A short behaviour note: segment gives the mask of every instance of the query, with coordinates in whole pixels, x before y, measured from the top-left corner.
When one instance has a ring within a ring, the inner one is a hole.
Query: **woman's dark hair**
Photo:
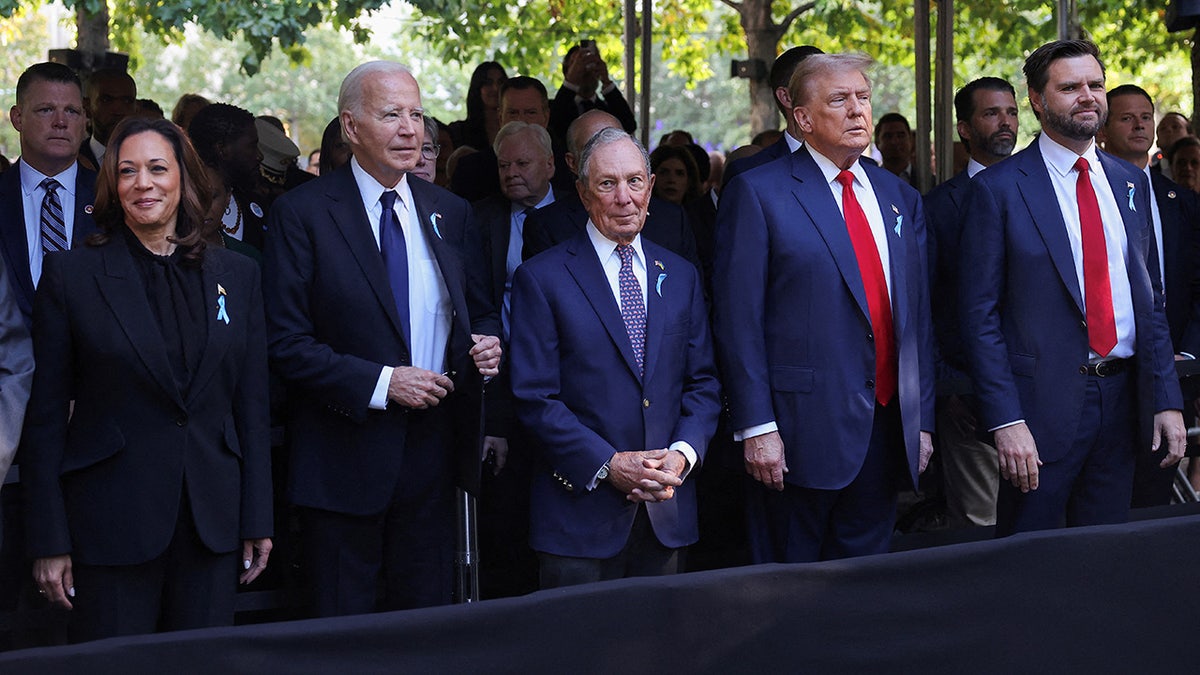
[[[332,118],[324,130],[320,147],[320,159],[319,166],[320,176],[326,176],[331,174],[346,162],[341,162],[342,156],[348,163],[351,153],[342,132],[340,116]]]
[[[688,180],[687,188],[683,197],[683,202],[686,203],[700,196],[701,182],[699,170],[691,152],[683,146],[660,145],[649,155],[651,167],[651,173],[656,173],[661,164],[670,159],[677,159],[684,165]]]
[[[125,224],[125,213],[117,190],[120,150],[126,140],[141,133],[153,132],[165,139],[174,151],[174,157],[179,167],[181,196],[176,221],[176,234],[169,240],[188,250],[184,256],[187,261],[200,262],[203,258],[206,241],[219,225],[217,221],[205,221],[213,198],[213,189],[204,166],[188,138],[179,127],[169,120],[130,117],[119,123],[112,133],[100,166],[97,182],[94,218],[99,231],[88,238],[86,243],[91,246],[104,246]]]
[[[225,103],[211,103],[200,110],[194,115],[187,129],[187,133],[196,152],[205,165],[221,173],[228,179],[228,171],[221,161],[220,148],[230,143],[255,126],[255,117],[247,110]]]
[[[455,145],[467,144],[480,149],[487,146],[486,121],[486,113],[482,96],[482,89],[487,82],[490,72],[497,69],[501,75],[501,85],[509,79],[502,65],[494,61],[486,61],[479,64],[472,73],[468,88],[466,106],[466,117],[462,124],[461,138],[455,138]]]

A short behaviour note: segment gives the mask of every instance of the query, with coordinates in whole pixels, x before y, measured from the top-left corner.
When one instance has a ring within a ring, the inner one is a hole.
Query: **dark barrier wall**
[[[7,674],[76,672],[405,673],[588,673],[758,672],[819,673],[1145,673],[1196,672],[1195,639],[1200,593],[1200,517],[1189,516],[1126,525],[1051,532],[834,563],[762,566],[693,574],[666,579],[613,582],[471,605],[330,620],[283,623],[104,641],[80,646],[0,654],[0,672]]]

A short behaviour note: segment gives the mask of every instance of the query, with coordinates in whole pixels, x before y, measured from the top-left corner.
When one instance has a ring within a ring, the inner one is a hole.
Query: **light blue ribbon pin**
[[[901,236],[901,232],[903,219],[903,215],[898,215],[895,223],[894,230],[897,236]]]
[[[225,301],[226,299],[224,295],[219,295],[218,300],[218,312],[215,320],[222,321],[228,325],[230,321],[226,308]]]
[[[667,273],[660,273],[657,278],[656,287],[656,291],[659,297],[662,297],[662,287],[663,283],[667,277]]]
[[[443,239],[439,228],[438,223],[441,218],[441,214],[436,212],[431,215],[430,220],[435,234],[439,239]]]
[[[1128,206],[1130,210],[1136,212],[1136,207],[1134,199],[1135,195],[1135,186],[1130,183],[1126,183],[1129,189],[1128,194]]]

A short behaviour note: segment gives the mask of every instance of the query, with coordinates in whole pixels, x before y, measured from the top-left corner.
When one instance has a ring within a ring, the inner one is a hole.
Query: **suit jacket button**
[[[1080,327],[1086,330],[1087,328],[1086,320],[1081,320],[1080,325]]]
[[[646,408],[650,407],[650,401],[647,399],[643,399],[642,404],[644,408]]]
[[[867,379],[869,380],[866,380],[865,384],[867,388],[872,389],[875,387],[875,381],[871,379]]]
[[[1082,375],[1086,375],[1088,371],[1087,366],[1082,364],[1079,368],[1079,373]]]
[[[872,333],[868,333],[866,337],[868,342],[872,342],[874,341],[874,337]]]
[[[179,427],[183,427],[187,424],[187,420],[186,416],[181,416],[175,419],[175,424]]]

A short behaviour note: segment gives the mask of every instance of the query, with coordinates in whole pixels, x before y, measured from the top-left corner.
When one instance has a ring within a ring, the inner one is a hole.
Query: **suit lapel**
[[[842,277],[865,318],[870,316],[864,288],[857,260],[844,218],[835,201],[825,184],[824,176],[809,153],[808,148],[804,146],[791,156],[793,178],[799,182],[792,191],[801,207],[807,212],[812,223],[825,242]],[[802,194],[802,186],[806,183],[811,188]],[[825,189],[810,189],[814,186]]]
[[[151,376],[169,397],[182,407],[184,402],[174,379],[161,334],[146,297],[146,291],[139,278],[123,235],[118,233],[103,248],[105,273],[97,276],[97,283],[103,296],[140,359]]]
[[[329,201],[328,212],[334,224],[343,236],[382,308],[389,318],[399,338],[407,344],[407,337],[398,313],[382,259],[379,246],[374,238],[367,214],[364,210],[359,191],[350,167],[346,166],[337,173],[338,180],[330,186],[327,195]]]
[[[1151,198],[1156,199],[1161,220],[1163,259],[1159,261],[1162,268],[1164,278],[1171,278],[1176,268],[1175,264],[1177,254],[1182,250],[1181,233],[1185,227],[1180,221],[1179,206],[1176,193],[1173,189],[1167,186],[1166,181],[1159,173],[1151,173],[1154,194]]]
[[[218,368],[230,345],[231,335],[240,329],[233,326],[234,322],[246,321],[247,317],[238,315],[234,306],[240,307],[248,305],[230,297],[231,292],[235,294],[249,292],[245,289],[235,286],[228,271],[216,256],[209,255],[205,257],[202,271],[202,280],[207,338],[200,363],[189,387],[189,398],[194,398],[206,385]]]
[[[28,242],[20,180],[20,167],[18,162],[0,176],[0,207],[7,216],[0,220],[0,238],[11,262],[8,271],[17,281],[22,293],[22,298],[33,298],[34,289],[28,261]]]
[[[642,247],[646,257],[647,275],[647,331],[644,358],[644,382],[651,381],[665,330],[669,294],[674,285],[667,283],[669,276],[666,266],[654,245],[642,238]]]
[[[585,230],[571,241],[567,251],[572,255],[565,264],[569,272],[578,285],[621,354],[628,368],[635,378],[640,378],[635,356],[617,303],[610,286]]]
[[[1150,224],[1151,214],[1145,189],[1138,191],[1136,177],[1124,171],[1101,150],[1097,153],[1121,214],[1127,238],[1126,253],[1126,267],[1131,271],[1140,267],[1148,267],[1148,252],[1140,243],[1146,240],[1146,229]],[[1142,255],[1142,264],[1135,266],[1130,263],[1135,255]]]
[[[96,173],[80,165],[77,169],[77,174],[75,196],[75,212],[72,242],[72,247],[82,244],[87,237],[96,231],[93,216],[93,197],[95,193]]]
[[[1083,316],[1084,306],[1064,220],[1059,209],[1054,207],[1059,203],[1036,141],[1014,158],[1019,158],[1021,177],[1017,179],[1018,189],[1029,211],[1030,218],[1040,234],[1061,279]]]
[[[891,283],[889,291],[894,334],[898,336],[903,334],[908,315],[907,300],[908,296],[906,275],[908,255],[903,237],[912,230],[914,214],[907,212],[899,193],[890,185],[875,171],[867,169],[881,212],[889,255],[889,274]],[[875,180],[876,176],[880,176],[881,180]]]

